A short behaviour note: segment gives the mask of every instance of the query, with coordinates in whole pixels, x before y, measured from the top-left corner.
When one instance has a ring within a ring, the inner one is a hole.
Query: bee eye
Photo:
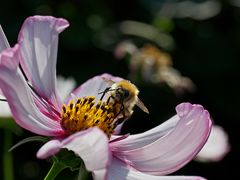
[[[124,96],[125,98],[129,97],[129,91],[125,89],[124,90]]]

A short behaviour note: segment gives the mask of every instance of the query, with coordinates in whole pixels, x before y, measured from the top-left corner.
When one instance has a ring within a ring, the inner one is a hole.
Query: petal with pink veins
[[[65,148],[69,150],[74,152],[77,155],[82,158],[88,171],[96,171],[95,173],[99,175],[104,179],[105,175],[105,173],[100,173],[104,171],[108,165],[110,160],[111,160],[111,153],[109,150],[108,143],[108,139],[106,135],[98,128],[97,127],[93,127],[84,131],[81,131],[72,135],[61,141],[62,140],[51,140],[41,147],[37,154],[37,157],[43,159],[51,156],[58,152],[61,148]]]
[[[165,175],[173,172],[179,169],[187,163],[199,152],[206,141],[209,135],[211,128],[211,122],[208,111],[204,110],[202,106],[198,105],[193,105],[189,103],[182,103],[176,107],[177,113],[178,118],[175,117],[170,120],[169,124],[164,126],[161,128],[156,127],[152,130],[143,133],[145,137],[138,135],[133,135],[133,138],[130,136],[122,140],[111,143],[111,149],[114,156],[130,166],[144,173],[155,175]],[[135,143],[131,145],[133,143],[133,139],[140,144]],[[160,133],[157,136],[157,130]],[[155,133],[151,132],[155,129]],[[129,145],[127,144],[129,139]]]
[[[115,158],[114,157],[110,166],[109,165],[108,174],[108,180],[148,180],[205,180],[207,179],[197,176],[157,176],[146,174],[143,173],[133,169]]]
[[[23,76],[19,73],[18,64],[19,60],[18,49],[17,45],[13,48],[7,49],[3,52],[1,56],[0,73],[0,83],[2,91],[8,102],[13,116],[18,124],[22,127],[28,130],[37,134],[48,136],[56,136],[64,134],[59,122],[53,120],[47,117],[40,112],[36,106],[33,99],[31,90],[27,84]]]
[[[69,26],[69,23],[65,19],[50,17],[52,16],[34,16],[26,19],[23,25],[19,34],[18,41],[20,45],[20,49],[22,58],[20,62],[23,69],[28,79],[31,83],[36,91],[44,98],[51,101],[52,103],[60,109],[61,107],[61,102],[57,94],[56,89],[56,65],[57,59],[58,37],[59,33]]]
[[[115,143],[111,143],[110,145],[111,149],[119,151],[127,151],[135,149],[140,148],[147,145],[152,143],[168,133],[175,127],[179,120],[179,117],[176,115],[174,116],[160,125],[154,128],[143,133],[127,136],[127,140],[126,138],[121,138],[124,140],[118,141],[117,141],[114,139],[118,136],[113,135],[112,137],[111,135],[111,140],[115,141],[117,142]],[[119,145],[120,142],[120,147]]]

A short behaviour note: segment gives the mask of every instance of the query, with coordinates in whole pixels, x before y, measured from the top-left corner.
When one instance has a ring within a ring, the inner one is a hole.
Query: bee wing
[[[137,97],[137,100],[136,105],[142,110],[146,113],[149,114],[149,111],[142,101]]]
[[[106,77],[102,77],[102,78],[107,84],[108,82],[110,86],[111,85],[115,83],[117,83],[113,81],[113,80],[105,78]]]

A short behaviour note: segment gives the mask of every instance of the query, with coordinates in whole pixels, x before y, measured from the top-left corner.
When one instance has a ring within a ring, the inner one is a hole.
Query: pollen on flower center
[[[115,104],[103,102],[99,100],[97,104],[96,102],[96,98],[93,96],[88,96],[84,98],[79,98],[76,103],[72,100],[66,107],[65,103],[62,108],[61,120],[61,124],[63,128],[66,132],[70,134],[96,126],[103,130],[106,134],[109,138],[113,132],[116,126],[115,122],[116,118],[119,114],[120,110],[120,104]]]

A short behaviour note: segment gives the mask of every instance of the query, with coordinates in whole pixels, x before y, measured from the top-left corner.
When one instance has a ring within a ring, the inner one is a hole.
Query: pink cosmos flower
[[[175,180],[195,180],[204,178],[193,176],[164,176],[176,171],[190,161],[200,150],[207,140],[211,127],[211,121],[208,112],[200,105],[193,105],[189,103],[182,103],[176,107],[177,114],[162,124],[150,130],[140,134],[132,135],[113,135],[109,138],[101,129],[96,126],[70,134],[61,125],[63,111],[62,106],[69,103],[72,99],[76,102],[79,97],[94,96],[99,99],[99,93],[109,86],[102,76],[119,82],[120,78],[114,77],[108,74],[104,74],[93,78],[84,83],[70,94],[63,103],[60,98],[56,86],[56,62],[57,56],[58,34],[64,30],[69,25],[67,21],[63,19],[46,16],[36,16],[27,18],[22,27],[18,39],[18,43],[13,48],[9,48],[3,51],[0,55],[0,87],[8,102],[14,118],[17,123],[22,127],[32,132],[40,135],[53,137],[52,139],[42,146],[38,152],[37,157],[43,159],[52,156],[58,152],[63,148],[70,150],[82,158],[88,171],[92,172],[94,178],[98,180],[105,179],[111,179],[118,180],[127,179],[131,180],[138,179]],[[20,63],[22,70],[18,67]]]

